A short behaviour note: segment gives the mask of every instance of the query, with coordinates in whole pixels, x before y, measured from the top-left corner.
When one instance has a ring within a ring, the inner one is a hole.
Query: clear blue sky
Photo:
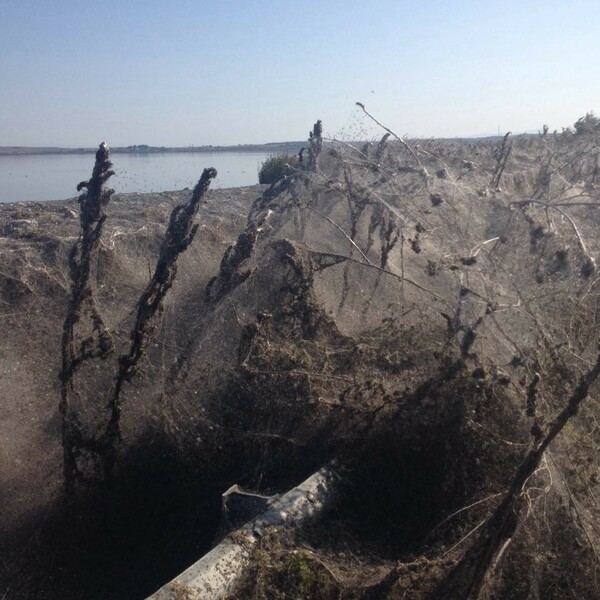
[[[597,0],[362,0],[170,0],[0,0],[0,145],[92,146],[103,140],[114,146],[134,144],[167,145],[231,144],[304,139],[314,120],[322,118],[327,135],[349,138],[376,135],[353,104],[358,100],[391,128],[412,136],[451,136],[536,130],[547,122],[552,129],[570,125],[587,111],[600,108],[600,6]]]

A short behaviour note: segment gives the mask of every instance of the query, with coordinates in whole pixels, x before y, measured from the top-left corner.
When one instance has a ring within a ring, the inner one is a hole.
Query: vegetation
[[[262,163],[258,175],[260,184],[271,184],[284,176],[288,176],[294,173],[294,171],[298,169],[299,163],[298,157],[290,154],[283,154],[271,156]]]
[[[308,250],[287,240],[285,256],[293,257],[294,273],[304,273],[303,286],[313,286],[313,273],[319,273],[319,296],[331,306],[327,293],[338,298],[336,324],[355,330],[357,315],[366,320],[375,312],[393,334],[394,343],[372,328],[368,337],[353,336],[357,348],[397,348],[396,358],[370,364],[365,357],[342,374],[356,376],[362,366],[370,375],[367,391],[348,388],[340,395],[337,416],[328,412],[328,434],[340,442],[346,431],[354,446],[346,452],[351,471],[357,470],[354,460],[380,443],[373,435],[385,437],[387,453],[410,457],[409,463],[388,471],[385,481],[402,479],[403,484],[389,491],[372,473],[395,459],[377,452],[356,478],[358,487],[378,490],[370,501],[360,502],[362,510],[391,520],[381,533],[382,537],[398,527],[399,536],[392,541],[393,555],[408,563],[424,556],[421,544],[427,544],[430,576],[418,587],[406,581],[398,569],[386,570],[379,597],[450,598],[525,597],[534,589],[542,589],[541,597],[562,598],[567,588],[574,596],[599,597],[594,579],[585,579],[596,559],[596,531],[580,510],[568,529],[562,529],[563,503],[578,503],[598,511],[591,489],[574,501],[571,485],[561,491],[551,482],[566,479],[566,470],[587,470],[583,463],[559,465],[562,450],[550,451],[562,431],[592,399],[589,394],[600,373],[594,285],[598,199],[596,155],[587,144],[565,135],[537,139],[504,137],[498,145],[425,142],[413,148],[388,128],[383,129],[396,140],[383,147],[351,148],[336,161],[315,167],[315,175],[279,190],[279,201],[288,192],[293,202],[279,204],[280,215],[296,206],[301,215],[296,235],[311,242]],[[535,556],[539,568],[545,548],[569,545],[582,534],[579,576],[559,585],[551,559],[521,587],[513,585],[523,556]],[[267,350],[274,354],[273,316],[252,334],[251,351],[243,363],[247,368]],[[342,375],[328,361],[318,367],[304,362],[301,371]],[[311,378],[310,391],[319,399],[328,397],[324,383]],[[332,598],[351,591],[334,575]],[[311,304],[311,324],[321,319],[320,332],[327,328],[317,305]],[[446,322],[445,342],[433,326],[440,314]],[[272,388],[282,390],[282,370],[273,368]],[[386,302],[396,303],[411,319],[401,321]],[[587,337],[574,333],[571,318],[586,325]],[[315,335],[311,326],[302,346],[304,357]],[[355,582],[351,597],[372,597],[372,588],[359,592]],[[325,353],[334,365],[340,340]],[[466,514],[481,502],[488,506],[477,516]],[[556,516],[536,517],[541,503]],[[326,228],[341,241],[333,252]],[[394,365],[403,376],[395,383],[395,371],[383,369],[382,364]],[[255,370],[264,378],[267,368],[260,358]],[[336,564],[319,552],[331,575]],[[435,521],[454,524],[442,535]],[[432,408],[428,417],[416,407],[424,402]],[[576,422],[579,432],[591,431],[584,420]],[[261,586],[269,575],[258,572],[256,582]],[[384,497],[397,507],[386,514]],[[399,288],[394,296],[389,287],[396,277]],[[431,479],[418,485],[421,471]],[[311,418],[318,420],[319,408],[312,408]],[[415,378],[419,383],[414,387],[402,382]],[[597,449],[587,445],[588,451],[598,459]],[[474,481],[481,476],[486,492]],[[545,538],[544,529],[558,532]],[[454,556],[453,567],[443,561]],[[279,566],[286,573],[287,558]],[[358,452],[357,439],[366,445]],[[446,450],[437,447],[443,438]]]
[[[588,135],[600,132],[600,119],[595,115],[593,111],[590,111],[584,116],[580,118],[575,122],[574,126],[576,134],[581,135]]]
[[[136,203],[111,224],[105,183],[112,173],[107,148],[101,148],[94,174],[81,201],[83,232],[70,256],[50,234],[54,212],[44,235],[6,223],[1,285],[11,328],[29,342],[31,326],[46,327],[46,341],[59,337],[55,315],[66,313],[61,390],[31,371],[50,396],[61,392],[65,478],[76,478],[83,492],[65,512],[42,506],[38,533],[15,548],[3,567],[8,597],[69,597],[72,589],[85,598],[128,597],[168,560],[161,582],[197,557],[198,542],[189,532],[215,525],[220,493],[234,482],[269,493],[282,491],[334,457],[344,472],[338,505],[327,519],[303,532],[268,532],[258,550],[236,598],[523,599],[599,598],[596,574],[600,539],[600,448],[597,441],[600,340],[596,257],[600,255],[600,188],[596,137],[562,133],[463,142],[426,139],[414,145],[383,125],[381,140],[361,145],[323,143],[321,122],[310,131],[306,156],[251,204],[246,222],[223,234],[227,206],[213,207],[192,224],[212,174],[173,213],[165,235],[163,218],[144,216],[144,227],[123,217],[140,209]],[[136,570],[126,561],[90,560],[92,548],[103,557],[138,557]],[[59,554],[49,553],[58,531],[65,542]],[[186,546],[188,554],[174,559],[172,549]],[[157,551],[152,570],[148,555],[135,550]],[[375,119],[361,103],[363,117]]]
[[[217,173],[215,169],[205,169],[188,202],[174,207],[161,247],[154,274],[137,302],[137,316],[130,335],[130,347],[118,359],[118,365],[112,365],[107,360],[114,350],[112,338],[97,308],[95,287],[92,282],[93,269],[98,260],[99,245],[107,216],[105,210],[115,190],[105,190],[105,184],[113,174],[109,147],[103,142],[96,155],[96,161],[91,179],[78,185],[77,191],[86,190],[80,198],[82,233],[69,255],[72,282],[70,307],[63,327],[60,413],[62,417],[62,433],[65,486],[68,498],[72,501],[76,482],[110,481],[113,472],[117,445],[121,438],[120,424],[121,416],[122,389],[134,376],[141,358],[146,353],[154,332],[153,321],[175,279],[179,255],[186,250],[194,238],[199,226],[193,222],[201,201]],[[71,397],[76,396],[79,400],[92,405],[99,390],[87,388],[78,381],[77,374],[85,364],[100,359],[102,364],[95,369],[116,372],[106,399],[110,414],[98,433],[98,422],[91,428],[72,408]]]

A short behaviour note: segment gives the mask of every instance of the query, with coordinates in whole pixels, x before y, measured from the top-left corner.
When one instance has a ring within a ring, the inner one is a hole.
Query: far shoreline
[[[198,146],[192,145],[184,147],[161,147],[145,145],[135,145],[123,147],[111,147],[111,154],[151,154],[174,153],[215,153],[228,152],[269,153],[278,154],[299,152],[306,142],[291,141],[293,142],[277,142],[262,144],[244,144],[228,146]],[[77,154],[94,154],[98,148],[30,147],[26,146],[0,146],[0,156],[60,155]]]
[[[111,154],[129,154],[134,155],[180,153],[230,153],[234,152],[247,153],[295,154],[308,145],[307,141],[289,141],[287,142],[274,142],[259,144],[220,145],[216,146],[209,145],[176,147],[142,145],[118,146],[111,146]],[[97,147],[66,148],[60,147],[0,146],[0,157],[7,157],[41,155],[66,155],[93,154],[97,151]],[[416,144],[425,140],[434,139],[441,143],[456,143],[471,144],[484,141],[494,142],[502,138],[503,134],[485,134],[477,136],[462,136],[450,138],[411,138],[411,142]],[[338,142],[342,144],[358,147],[371,142],[355,140],[350,142]],[[524,132],[519,134],[514,134],[513,138],[538,137],[538,134]]]

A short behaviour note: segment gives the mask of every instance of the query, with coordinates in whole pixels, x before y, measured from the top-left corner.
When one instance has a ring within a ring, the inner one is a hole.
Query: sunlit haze
[[[104,139],[113,146],[139,144],[174,146],[259,143],[304,139],[314,120],[322,118],[326,135],[355,140],[377,134],[354,104],[359,100],[382,121],[402,135],[443,137],[536,131],[545,123],[558,131],[597,106],[600,95],[599,7],[596,0],[494,1],[306,0],[302,2],[229,0],[208,1],[107,0],[103,2],[68,0],[0,0],[0,146],[93,146]]]

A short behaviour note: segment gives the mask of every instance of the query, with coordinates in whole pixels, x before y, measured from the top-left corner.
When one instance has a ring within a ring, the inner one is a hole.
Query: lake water
[[[194,187],[204,168],[215,167],[219,175],[210,187],[215,188],[239,187],[258,183],[258,168],[270,154],[249,152],[219,152],[215,153],[161,153],[139,154],[114,154],[112,158],[115,174],[109,181],[110,186],[120,193],[140,192],[156,192]],[[0,156],[0,202],[59,200],[77,196],[76,186],[79,182],[90,178],[94,164],[94,154]]]

